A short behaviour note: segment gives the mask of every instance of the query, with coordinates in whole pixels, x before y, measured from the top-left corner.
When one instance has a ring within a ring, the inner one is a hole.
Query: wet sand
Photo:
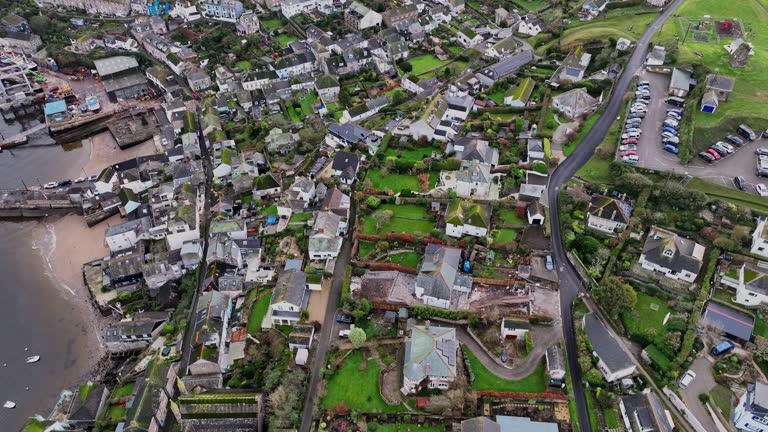
[[[108,132],[103,132],[82,141],[84,146],[88,146],[90,153],[87,163],[81,168],[86,172],[88,176],[97,175],[105,168],[110,165],[140,156],[150,155],[156,153],[156,149],[152,140],[149,140],[135,146],[122,150],[118,147],[112,135]],[[77,167],[77,171],[81,172],[80,167]]]

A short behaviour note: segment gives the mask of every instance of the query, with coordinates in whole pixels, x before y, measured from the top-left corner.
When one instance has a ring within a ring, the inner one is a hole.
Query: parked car
[[[630,155],[621,158],[622,161],[629,164],[635,164],[639,161],[639,157],[636,155]]]
[[[741,138],[737,136],[733,135],[729,135],[725,137],[726,141],[734,145],[739,147],[744,145],[744,140]]]
[[[701,152],[697,154],[699,155],[698,156],[707,162],[710,163],[714,162],[714,157],[710,154],[706,152]]]
[[[629,128],[625,130],[627,131],[625,132],[635,132],[642,133],[642,130],[639,128]]]
[[[622,144],[635,144],[635,146],[638,142],[639,141],[635,138],[628,138],[630,139],[626,139],[622,140]]]
[[[757,135],[752,128],[751,129],[748,125],[742,124],[738,126],[737,131],[738,135],[750,141],[755,141],[753,140],[757,139]]]
[[[663,123],[663,125],[667,126],[668,125],[676,129],[679,127],[679,122],[675,120],[671,119],[666,119]]]
[[[638,86],[644,85],[646,86],[650,86],[650,82],[646,80],[641,80],[637,82]]]
[[[768,148],[764,147],[760,147],[755,150],[755,154],[758,155],[768,155]]]
[[[669,139],[663,139],[662,141],[662,145],[672,145],[676,147],[679,145],[679,140],[676,138],[671,138]]]
[[[647,112],[647,108],[645,105],[641,104],[633,104],[630,110],[632,112],[640,112],[645,113]]]
[[[666,115],[667,118],[671,118],[676,120],[678,121],[681,119],[682,115],[675,112],[668,112]]]
[[[724,340],[719,343],[711,348],[710,353],[715,356],[719,356],[728,352],[735,348],[735,344],[728,340]]]
[[[671,132],[663,132],[661,136],[662,140],[670,140],[674,139],[678,141],[676,142],[679,142],[679,137]]]
[[[766,187],[766,185],[762,183],[757,183],[759,184],[755,184],[755,189],[758,195],[762,197],[768,197],[768,187]]]
[[[547,255],[546,257],[545,264],[545,268],[550,271],[552,271],[554,268],[553,260],[551,255]]]
[[[683,112],[683,110],[678,108],[669,108],[665,110],[668,113],[674,113],[682,116]]]
[[[71,185],[73,183],[71,179],[66,179],[58,182],[58,187],[67,187]]]
[[[643,119],[645,116],[645,112],[631,112],[628,117],[629,118],[638,118]]]
[[[718,160],[722,157],[714,150],[710,149],[707,149],[706,152],[713,156],[714,160]]]
[[[730,153],[733,153],[735,149],[734,148],[733,146],[722,141],[719,141],[714,145],[719,146],[727,150],[729,154]]]
[[[343,314],[337,314],[336,317],[336,322],[348,324],[350,324],[354,323],[354,317],[350,315],[345,314],[341,313]]]
[[[715,151],[716,152],[721,156],[724,156],[728,154],[726,150],[722,148],[715,145],[714,145],[710,147],[710,149]]]
[[[619,155],[620,157],[624,157],[632,155],[637,155],[637,152],[634,150],[630,150],[628,151],[621,151]]]
[[[662,130],[662,135],[666,134],[671,135],[676,137],[679,135],[678,131],[673,128],[669,127],[664,127]]]
[[[619,148],[620,151],[636,151],[638,146],[629,144],[630,145],[621,145]]]
[[[58,187],[58,182],[49,182],[42,186],[46,189],[53,189],[57,187]]]
[[[680,388],[683,389],[687,388],[695,379],[696,378],[696,374],[692,371],[691,370],[687,370],[684,374],[679,383]]]
[[[663,150],[673,154],[676,155],[680,154],[679,153],[679,150],[674,145],[668,144],[663,147]]]
[[[768,177],[768,169],[760,167],[759,164],[756,171],[756,175],[762,177]]]
[[[685,103],[685,99],[684,99],[677,97],[669,97],[666,99],[666,103],[675,106],[679,107],[683,107]]]
[[[734,176],[734,183],[738,189],[744,191],[748,186],[746,179],[740,176],[736,176],[735,178]]]
[[[350,329],[339,330],[339,337],[342,338],[348,338],[351,331]]]
[[[646,90],[647,91],[639,90],[641,91],[636,91],[635,94],[636,97],[645,96],[649,96],[650,98],[650,92]]]
[[[632,131],[634,132],[628,132],[622,135],[622,139],[634,138],[638,138],[640,136],[640,132],[636,132]]]

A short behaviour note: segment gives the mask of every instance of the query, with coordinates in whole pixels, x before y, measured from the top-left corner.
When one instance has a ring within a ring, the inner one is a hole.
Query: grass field
[[[391,232],[398,233],[429,233],[435,226],[434,220],[426,214],[426,210],[423,206],[415,205],[405,205],[383,204],[376,212],[390,210],[394,213],[389,223],[385,224],[377,231],[376,228],[376,223],[372,215],[366,218],[363,223],[363,234],[383,234]]]
[[[503,87],[505,86],[499,86],[493,93],[489,93],[488,92],[487,97],[493,101],[498,105],[503,105],[504,103],[504,98],[507,90]]]
[[[607,427],[613,429],[620,427],[618,411],[614,408],[608,408],[610,409],[605,409],[603,413],[605,421]]]
[[[261,20],[260,23],[262,28],[270,32],[277,29],[284,27],[288,22],[281,18],[277,18],[275,19],[265,20]]]
[[[753,333],[754,335],[763,337],[768,338],[768,324],[762,319],[756,316],[755,315],[755,320],[754,324]]]
[[[594,113],[587,119],[574,140],[563,147],[562,149],[565,156],[570,156],[576,149],[580,144],[588,132],[593,126],[599,118],[601,113],[597,112]]]
[[[299,40],[299,38],[295,36],[290,34],[283,33],[275,37],[275,39],[280,45],[280,46],[284,48],[288,46],[289,43],[295,41]]]
[[[252,307],[248,322],[248,333],[255,334],[261,330],[261,324],[268,311],[271,298],[271,293],[265,294],[254,303]]]
[[[722,47],[730,41],[723,39],[718,43],[714,38],[708,42],[700,42],[689,36],[679,48],[677,64],[704,63],[712,70],[719,69],[718,74],[736,78],[736,84],[727,102],[721,103],[714,115],[697,112],[694,117],[696,127],[714,125],[729,117],[748,117],[763,118],[768,104],[768,74],[764,73],[768,65],[768,32],[764,31],[768,23],[768,3],[755,0],[744,0],[728,2],[713,0],[687,0],[676,10],[676,15],[693,18],[693,21],[670,19],[653,40],[662,42],[676,40],[683,40],[687,27],[687,22],[696,23],[699,17],[709,15],[715,19],[719,17],[737,18],[748,31],[747,40],[754,45],[755,54],[749,58],[747,67],[740,69],[733,69],[728,62],[728,54]]]
[[[313,212],[306,212],[304,213],[296,213],[292,215],[289,221],[290,222],[305,222],[311,220],[313,216]]]
[[[671,311],[668,306],[667,302],[652,296],[639,292],[637,294],[637,302],[633,312],[628,312],[623,314],[623,322],[629,334],[644,334],[647,330],[651,328],[655,329],[658,335],[662,335],[667,332],[663,324],[664,317]]]
[[[717,199],[763,212],[768,212],[768,203],[766,199],[755,195],[739,191],[735,189],[719,185],[697,178],[693,178],[687,185],[688,188],[701,191],[708,195],[712,199]]]
[[[443,61],[431,54],[424,55],[411,58],[407,61],[414,67],[410,73],[418,76],[425,74],[435,69],[439,68],[448,64],[450,60]]]
[[[504,245],[514,241],[517,236],[517,232],[513,229],[505,228],[501,228],[503,229],[498,229],[498,234],[494,238],[494,242],[500,245]]]
[[[363,241],[358,242],[358,258],[364,258],[371,254],[375,249],[376,247],[375,243]]]
[[[239,69],[242,70],[248,70],[252,69],[252,66],[250,62],[246,60],[241,60],[243,61],[238,61],[235,66]]]
[[[712,402],[721,412],[726,419],[730,419],[733,407],[733,400],[734,394],[730,389],[722,385],[718,384],[709,394]]]
[[[623,37],[632,40],[638,40],[647,27],[656,17],[657,13],[646,13],[644,14],[615,16],[615,17],[603,19],[597,19],[585,22],[575,21],[573,26],[566,29],[559,40],[560,46],[563,47],[577,45],[581,44],[587,41],[598,40],[605,40],[609,38],[618,38]]]
[[[417,269],[421,256],[420,254],[416,252],[411,251],[401,253],[387,257],[385,261],[415,269]]]
[[[544,362],[540,363],[532,374],[522,380],[516,381],[505,380],[495,375],[485,368],[482,364],[470,351],[465,349],[464,354],[468,359],[472,369],[475,379],[472,383],[472,389],[480,391],[485,390],[515,392],[540,393],[546,390],[547,381],[545,371]]]
[[[324,409],[333,409],[342,402],[346,403],[349,409],[361,412],[398,412],[403,410],[400,406],[391,407],[384,402],[379,393],[378,378],[380,369],[374,360],[369,360],[365,369],[361,370],[363,352],[357,350],[346,358],[342,367],[326,383],[326,394],[322,401]]]
[[[610,172],[610,166],[613,159],[609,157],[607,158],[594,154],[587,163],[580,168],[576,175],[584,180],[595,183],[611,183],[613,179]]]
[[[546,0],[514,0],[513,3],[529,11],[533,12],[537,12],[547,7],[551,3]]]
[[[371,180],[372,186],[378,190],[384,191],[391,190],[396,193],[400,193],[402,190],[406,190],[418,192],[421,190],[417,176],[406,174],[388,173],[384,174],[379,170],[369,170],[366,177]],[[439,178],[439,173],[435,172],[430,172],[429,187],[433,188],[436,184]]]
[[[497,212],[500,221],[503,225],[512,226],[525,226],[525,220],[518,215],[514,209],[504,209]]]

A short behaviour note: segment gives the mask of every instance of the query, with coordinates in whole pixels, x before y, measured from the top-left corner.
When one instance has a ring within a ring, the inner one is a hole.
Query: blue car
[[[680,154],[679,153],[679,151],[675,146],[668,144],[663,147],[663,150],[673,154],[676,155]]]
[[[662,131],[662,133],[667,132],[670,134],[672,134],[674,136],[678,136],[678,131],[672,128],[668,127],[664,127]]]

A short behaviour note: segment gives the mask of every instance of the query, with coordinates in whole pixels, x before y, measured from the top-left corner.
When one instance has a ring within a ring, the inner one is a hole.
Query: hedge
[[[689,319],[688,329],[685,334],[682,342],[680,351],[674,361],[676,368],[685,362],[692,351],[694,342],[697,332],[697,327],[700,317],[700,313],[709,294],[710,288],[710,281],[715,270],[720,253],[720,249],[715,248],[710,253],[707,268],[703,278],[700,291]]]
[[[671,370],[671,360],[654,345],[650,345],[645,348],[646,355],[647,354],[651,361],[651,364],[655,367],[661,372],[666,373]]]
[[[611,2],[606,5],[606,9],[615,9],[631,7],[643,5],[645,2],[645,0],[624,0],[626,1]]]

